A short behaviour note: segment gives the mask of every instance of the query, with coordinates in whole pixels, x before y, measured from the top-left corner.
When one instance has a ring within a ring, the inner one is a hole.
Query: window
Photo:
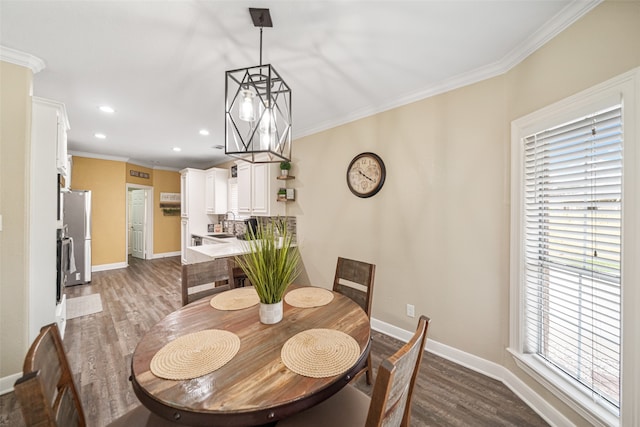
[[[633,236],[638,223],[625,219],[632,218],[635,201],[630,201],[640,189],[634,174],[625,172],[632,159],[627,159],[627,149],[635,157],[634,126],[623,126],[626,118],[634,118],[633,92],[623,78],[617,83],[610,82],[518,120],[512,123],[512,248],[511,252],[512,286],[510,351],[515,357],[518,365],[594,424],[619,425],[623,398],[623,302],[622,295],[630,295],[632,270],[625,272],[623,259],[632,259],[626,250],[637,253],[635,241],[625,242],[624,236]],[[625,78],[633,80],[638,73],[631,73]]]
[[[619,104],[609,109],[525,138],[525,261],[525,352],[539,356],[584,386],[589,392],[604,399],[618,411],[620,386],[620,252],[621,218],[622,139],[621,108]]]

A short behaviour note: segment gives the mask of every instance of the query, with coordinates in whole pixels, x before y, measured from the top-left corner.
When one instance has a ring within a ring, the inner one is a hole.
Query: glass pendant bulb
[[[265,109],[262,114],[259,125],[260,143],[261,149],[265,150],[272,146],[276,131],[275,120],[274,121],[273,110],[267,104]]]
[[[239,118],[244,121],[248,121],[250,122],[255,121],[255,115],[254,100],[255,96],[253,92],[248,89],[243,89],[240,93],[241,98],[239,106]]]

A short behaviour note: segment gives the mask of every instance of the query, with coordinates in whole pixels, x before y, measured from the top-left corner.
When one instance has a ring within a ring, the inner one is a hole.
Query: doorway
[[[127,196],[127,211],[126,250],[127,260],[129,256],[144,260],[153,258],[153,197],[153,187],[134,184],[126,184]]]

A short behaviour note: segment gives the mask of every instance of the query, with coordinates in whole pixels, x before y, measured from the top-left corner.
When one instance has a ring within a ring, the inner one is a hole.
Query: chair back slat
[[[27,374],[17,380],[14,386],[15,395],[20,405],[24,420],[26,425],[31,426],[47,426],[56,427],[55,420],[55,416],[51,404],[51,400],[47,399],[45,391],[40,376],[40,372],[36,371]]]
[[[339,257],[337,262],[336,271],[334,279],[333,290],[350,298],[360,305],[370,318],[371,316],[371,307],[375,270],[375,265],[359,261]]]
[[[371,402],[365,427],[394,426],[408,427],[410,422],[411,400],[413,390],[424,351],[429,320],[426,316],[420,316],[418,327],[412,339],[393,355],[381,363],[372,394]]]
[[[61,338],[56,323],[43,327],[31,346],[25,358],[23,369],[24,375],[16,382],[15,387],[16,396],[20,404],[24,419],[27,425],[56,426],[85,426],[85,419],[81,403],[66,356]]]
[[[45,395],[49,401],[53,403],[57,397],[60,380],[63,374],[62,372],[63,368],[59,360],[59,355],[57,351],[53,332],[46,332],[42,337],[40,341],[35,342],[37,346],[33,352],[28,353],[27,358],[23,367],[23,372],[31,372],[40,371],[39,379],[42,383]]]
[[[232,266],[229,258],[219,258],[209,261],[192,264],[186,264],[182,266],[182,303],[185,305],[198,299],[230,289],[234,287],[234,283],[231,272]]]
[[[61,397],[60,401],[57,406],[56,420],[60,426],[74,426],[79,425],[78,414],[79,413],[75,410],[75,406],[73,398],[73,393],[69,387],[65,387],[59,394]]]

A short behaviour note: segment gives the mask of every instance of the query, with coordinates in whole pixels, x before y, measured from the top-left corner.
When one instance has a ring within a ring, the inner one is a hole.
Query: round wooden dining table
[[[311,308],[298,308],[283,302],[284,319],[277,324],[267,325],[260,322],[258,305],[239,310],[217,310],[210,305],[211,298],[205,298],[189,304],[170,314],[150,329],[137,345],[132,358],[132,382],[135,393],[144,406],[155,414],[183,425],[196,426],[249,426],[268,425],[315,405],[339,391],[364,367],[370,348],[370,320],[359,305],[341,294],[333,292],[333,299],[327,305]],[[170,342],[182,336],[207,329],[226,330],[240,337],[240,349],[228,363],[211,373],[189,380],[168,380],[157,377],[151,372],[150,363],[155,354]],[[317,328],[338,330],[352,337],[359,344],[360,354],[353,366],[341,374],[325,378],[313,378],[297,374],[286,367],[281,358],[281,349],[287,340],[300,332]]]

